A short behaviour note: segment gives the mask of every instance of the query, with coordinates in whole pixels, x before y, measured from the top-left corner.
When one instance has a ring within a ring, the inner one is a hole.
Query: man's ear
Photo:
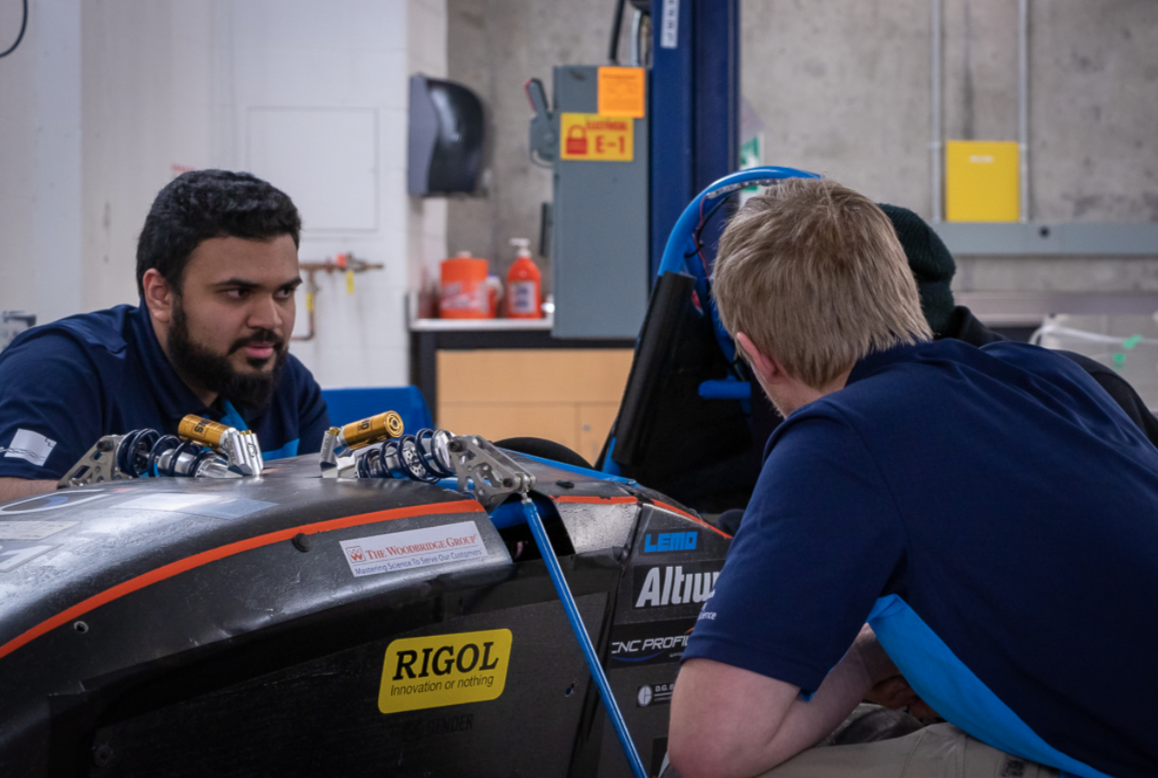
[[[747,357],[752,368],[766,384],[773,384],[780,383],[787,375],[783,367],[778,361],[762,352],[751,340],[747,335],[741,332],[737,332],[735,337],[737,344]]]
[[[166,325],[170,324],[172,320],[175,293],[171,285],[157,269],[151,268],[146,271],[142,279],[145,300],[152,318]]]

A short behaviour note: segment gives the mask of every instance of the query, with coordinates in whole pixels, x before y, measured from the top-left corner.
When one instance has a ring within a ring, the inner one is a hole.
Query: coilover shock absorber
[[[356,456],[356,478],[404,478],[431,483],[456,475],[448,445],[454,434],[446,430],[421,429],[418,433],[384,441],[371,447],[367,451]]]
[[[332,477],[337,475],[338,457],[367,447],[379,442],[398,438],[403,435],[404,427],[401,415],[393,411],[388,411],[357,421],[349,423],[342,427],[332,427],[324,433],[319,460],[323,476]]]
[[[58,489],[112,480],[157,476],[233,478],[260,474],[263,466],[260,448],[256,435],[247,430],[240,430],[190,414],[182,419],[178,428],[178,436],[164,435],[153,429],[140,429],[121,435],[104,435],[58,483]]]

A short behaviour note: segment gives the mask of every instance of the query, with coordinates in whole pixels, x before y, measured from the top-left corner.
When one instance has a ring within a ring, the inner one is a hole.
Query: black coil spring
[[[145,428],[127,433],[118,448],[116,456],[116,463],[119,470],[130,477],[135,478],[159,476],[175,477],[184,474],[178,474],[174,468],[181,454],[188,453],[193,454],[194,458],[189,469],[189,474],[195,473],[202,462],[217,455],[212,449],[192,441],[183,441],[172,435],[161,435],[157,430]],[[162,468],[158,460],[169,451],[173,452],[167,467]]]
[[[357,473],[359,478],[406,478],[432,484],[442,478],[454,477],[455,473],[447,464],[441,461],[435,449],[434,440],[437,431],[430,429],[422,429],[415,434],[385,441],[382,445],[357,458]],[[389,459],[394,459],[397,465],[390,467]]]

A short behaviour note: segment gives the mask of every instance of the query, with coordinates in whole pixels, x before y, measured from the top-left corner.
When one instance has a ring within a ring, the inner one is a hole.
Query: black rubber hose
[[[0,53],[0,58],[7,56],[13,52],[18,47],[21,42],[26,30],[28,19],[28,0],[23,0],[23,6],[22,21],[19,33],[14,43],[6,50]],[[619,7],[622,8],[622,0]]]
[[[620,37],[623,12],[625,4],[625,0],[617,0],[615,10],[611,32],[609,51],[609,60],[612,65],[619,65],[618,58],[619,39]]]

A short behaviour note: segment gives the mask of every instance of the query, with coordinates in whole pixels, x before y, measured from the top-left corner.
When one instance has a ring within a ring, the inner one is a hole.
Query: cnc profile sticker
[[[501,696],[505,686],[512,644],[512,633],[506,629],[493,630],[393,640],[387,648],[378,700],[379,709],[383,714],[493,700]]]

